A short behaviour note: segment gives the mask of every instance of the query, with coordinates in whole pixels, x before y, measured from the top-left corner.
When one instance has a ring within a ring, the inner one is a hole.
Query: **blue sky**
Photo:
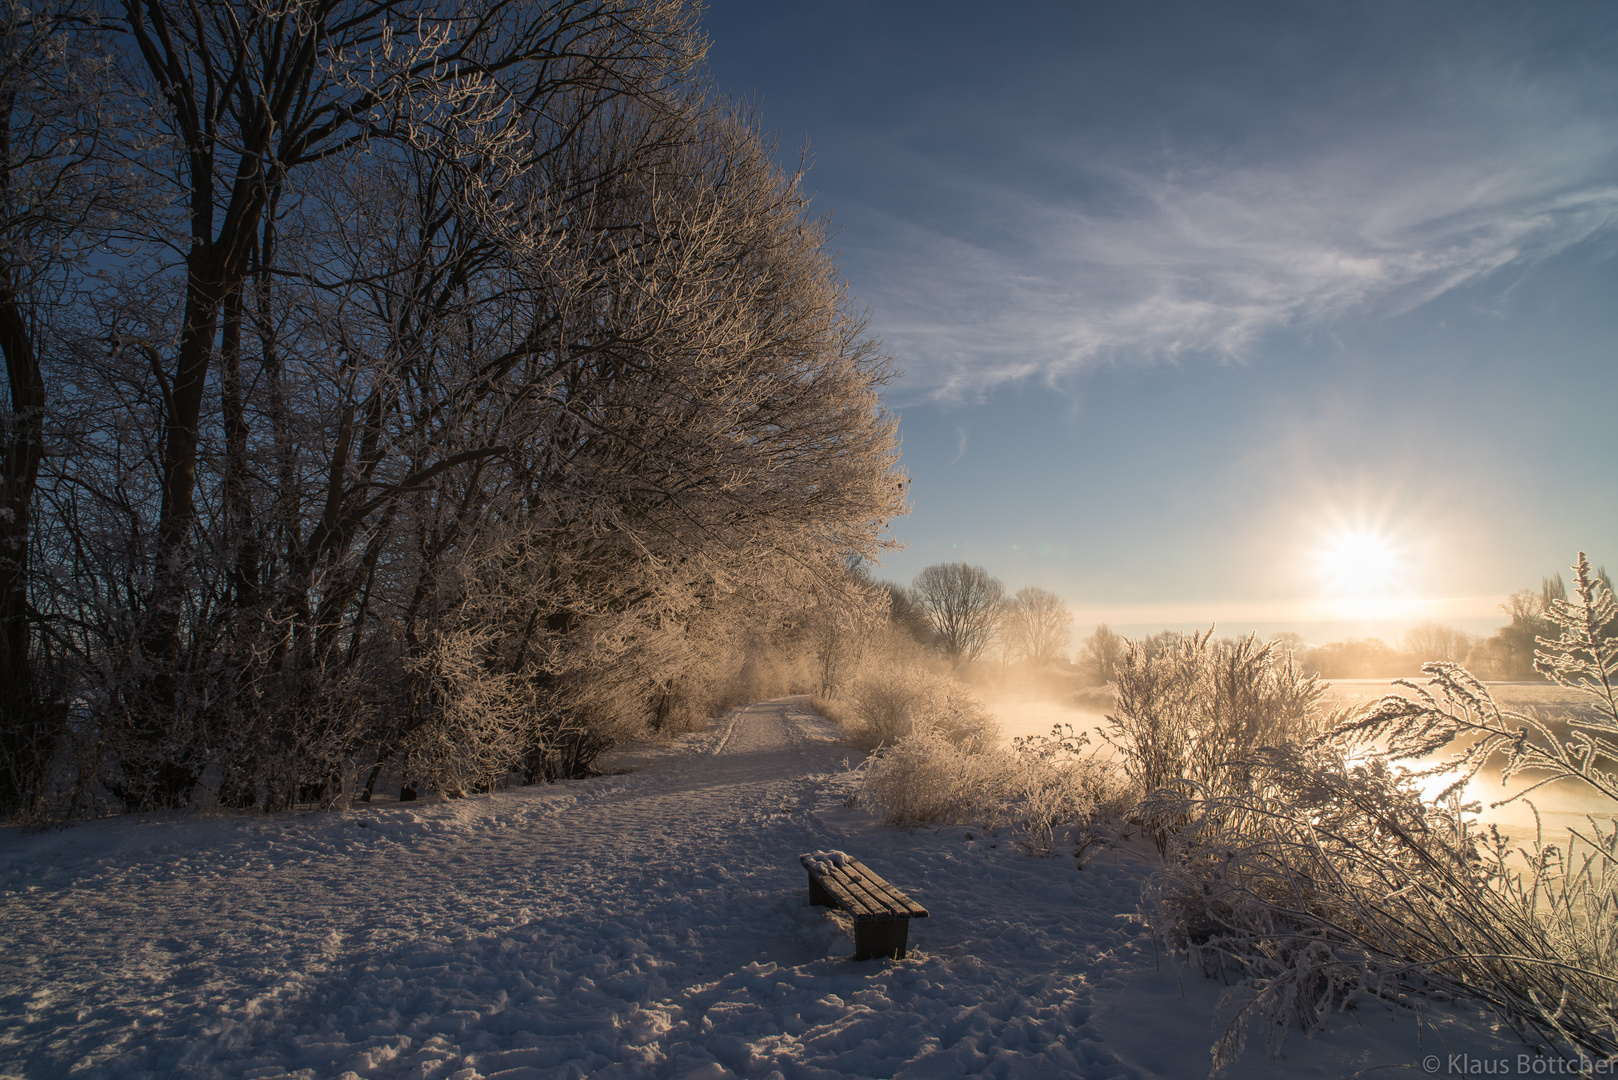
[[[807,140],[816,206],[834,215],[848,282],[905,373],[886,398],[900,415],[914,510],[892,528],[908,549],[887,559],[884,576],[905,582],[929,562],[981,562],[1013,588],[1036,583],[1062,594],[1080,619],[1138,630],[1218,622],[1222,630],[1297,628],[1312,640],[1399,630],[1425,617],[1480,631],[1496,624],[1503,595],[1566,566],[1581,547],[1614,570],[1618,563],[1618,6],[1608,3],[1109,4],[820,3],[720,0],[709,5],[710,64],[718,89],[753,100],[788,161]],[[1345,585],[1331,556],[1347,537],[1367,538],[1382,556],[1375,582]]]

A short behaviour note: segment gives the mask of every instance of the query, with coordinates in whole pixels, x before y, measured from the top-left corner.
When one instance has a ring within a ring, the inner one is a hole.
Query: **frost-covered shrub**
[[[872,758],[861,794],[862,801],[876,809],[884,823],[908,827],[953,824],[1011,829],[1015,841],[1033,854],[1050,854],[1059,829],[1068,826],[1086,829],[1099,815],[1118,811],[1123,789],[1110,765],[1080,752],[1086,741],[1084,734],[1058,728],[1050,736],[1019,739],[1011,749],[993,746],[975,747],[955,741],[930,724],[922,724]]]
[[[489,790],[509,771],[518,766],[531,741],[535,711],[518,676],[488,663],[488,655],[498,635],[488,627],[464,626],[445,634],[405,665],[411,688],[411,705],[423,716],[409,740],[407,754],[409,777],[449,796]]]
[[[1454,809],[1425,803],[1413,782],[1379,760],[1355,765],[1330,748],[1290,745],[1257,750],[1246,762],[1252,785],[1240,793],[1216,796],[1191,783],[1160,789],[1143,804],[1146,815],[1183,823],[1169,835],[1167,857],[1143,898],[1156,933],[1205,972],[1234,981],[1225,1001],[1237,1014],[1215,1050],[1215,1072],[1239,1055],[1249,1019],[1268,1020],[1272,1052],[1293,1022],[1311,1033],[1365,992],[1390,999],[1430,984],[1422,961],[1469,951],[1465,917],[1490,899],[1499,864],[1488,861],[1487,837],[1473,833]]]
[[[1318,679],[1304,676],[1288,655],[1271,643],[1261,644],[1252,636],[1235,642],[1215,642],[1210,633],[1179,636],[1164,642],[1129,642],[1123,659],[1115,668],[1116,702],[1102,734],[1118,751],[1122,768],[1141,797],[1186,780],[1213,794],[1243,791],[1248,785],[1244,762],[1253,748],[1313,738],[1334,719],[1318,706],[1325,687]],[[1153,837],[1162,851],[1171,830],[1185,824],[1158,815]]]
[[[722,694],[715,699],[721,710],[732,705],[807,692],[817,684],[809,658],[777,641],[765,639],[751,642],[739,669]]]
[[[1050,853],[1058,830],[1065,826],[1087,827],[1099,812],[1116,813],[1122,808],[1124,788],[1114,767],[1080,751],[1088,737],[1069,728],[1054,730],[1051,736],[1016,740],[1012,749],[999,745],[999,729],[991,714],[962,684],[949,675],[912,664],[865,675],[843,697],[815,701],[815,706],[842,726],[848,742],[872,754],[861,797],[886,823],[903,826],[968,824],[1013,830],[1016,841],[1033,853]]]
[[[1581,554],[1576,567],[1576,599],[1556,604],[1550,613],[1560,636],[1540,639],[1539,669],[1563,685],[1584,689],[1594,704],[1563,737],[1536,718],[1501,710],[1482,683],[1454,664],[1428,664],[1426,684],[1404,683],[1410,695],[1387,697],[1313,742],[1260,749],[1243,760],[1245,786],[1220,790],[1192,781],[1159,789],[1146,803],[1147,814],[1176,823],[1166,861],[1146,900],[1156,931],[1206,971],[1236,978],[1227,1000],[1238,1010],[1214,1052],[1215,1073],[1235,1060],[1250,1019],[1268,1020],[1272,1051],[1292,1022],[1312,1031],[1363,994],[1396,1001],[1412,991],[1481,1001],[1547,1054],[1588,1061],[1618,1061],[1618,826],[1575,831],[1566,847],[1535,842],[1513,853],[1506,839],[1477,825],[1477,806],[1458,801],[1466,781],[1501,754],[1504,778],[1528,778],[1515,799],[1552,780],[1571,780],[1618,801],[1612,768],[1618,757],[1618,606]],[[1395,765],[1457,747],[1448,758],[1413,774]],[[1436,797],[1424,798],[1417,780],[1449,779]]]
[[[1394,1002],[1415,991],[1482,1001],[1532,1041],[1605,1058],[1618,1051],[1613,992],[1618,986],[1618,924],[1613,907],[1618,877],[1618,850],[1611,832],[1576,837],[1568,850],[1534,845],[1524,874],[1497,833],[1482,830],[1455,801],[1426,801],[1410,777],[1378,759],[1356,764],[1329,747],[1287,746],[1255,754],[1253,791],[1216,800],[1185,799],[1164,809],[1198,819],[1179,833],[1145,900],[1157,933],[1208,973],[1222,975],[1236,983],[1226,997],[1236,1016],[1215,1050],[1216,1071],[1236,1060],[1250,1019],[1268,1022],[1270,1050],[1276,1050],[1291,1023],[1311,1032],[1365,994]],[[1171,789],[1162,790],[1157,801],[1174,803]]]
[[[908,667],[870,674],[856,682],[848,695],[833,708],[844,727],[847,741],[866,752],[894,744],[924,725],[954,744],[971,749],[989,746],[998,738],[998,727],[992,716],[965,686],[950,676],[918,667]]]
[[[1049,854],[1059,827],[1076,825],[1084,832],[1096,819],[1120,816],[1129,802],[1127,785],[1115,766],[1086,751],[1089,735],[1068,725],[1056,725],[1048,736],[1031,736],[1014,740],[1010,760],[1010,823],[1020,832],[1022,845],[1033,854]],[[1080,839],[1081,848],[1090,845],[1088,840]]]
[[[999,824],[1009,799],[1008,771],[999,751],[973,752],[956,743],[937,728],[924,722],[878,753],[869,766],[861,794],[862,801],[877,808],[884,823],[909,827],[933,824]]]

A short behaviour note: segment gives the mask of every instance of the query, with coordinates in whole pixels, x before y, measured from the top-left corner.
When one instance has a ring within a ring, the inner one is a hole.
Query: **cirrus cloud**
[[[1100,364],[1169,360],[1198,355],[1239,360],[1276,330],[1328,331],[1341,320],[1400,314],[1447,293],[1618,233],[1618,123],[1554,87],[1479,83],[1468,93],[1466,110],[1380,119],[1243,153],[1239,141],[1221,155],[1176,151],[1172,139],[1152,152],[1084,140],[1032,121],[1009,146],[1001,135],[994,165],[962,164],[936,149],[907,149],[902,139],[870,138],[863,159],[907,198],[840,206],[852,276],[875,311],[875,327],[902,358],[908,393],[943,399],[975,397],[1008,380],[1057,377]]]

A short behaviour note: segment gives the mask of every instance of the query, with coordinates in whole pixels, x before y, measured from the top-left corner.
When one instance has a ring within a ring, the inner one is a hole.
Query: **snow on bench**
[[[927,911],[856,859],[840,851],[817,851],[799,856],[808,874],[811,905],[841,908],[853,918],[855,926],[855,961],[879,956],[903,959],[906,954],[909,919],[929,917]]]

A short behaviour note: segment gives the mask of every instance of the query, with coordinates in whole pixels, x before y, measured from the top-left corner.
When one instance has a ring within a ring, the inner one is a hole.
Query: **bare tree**
[[[1269,639],[1284,654],[1298,656],[1302,654],[1307,643],[1301,634],[1294,631],[1281,631],[1272,635]]]
[[[880,587],[887,592],[889,603],[889,622],[895,628],[900,630],[919,644],[927,645],[932,643],[933,634],[931,626],[911,590],[902,585],[890,582],[881,582]]]
[[[1431,622],[1425,622],[1407,631],[1404,640],[1404,650],[1419,662],[1435,661],[1461,663],[1465,661],[1468,653],[1476,642],[1474,636],[1455,628]]]
[[[1029,586],[1019,590],[1006,604],[1002,632],[1007,635],[1015,653],[1028,662],[1039,667],[1048,665],[1064,654],[1071,640],[1071,616],[1059,595],[1039,587]]]
[[[976,660],[992,641],[1000,622],[1004,592],[1004,586],[984,568],[963,563],[946,563],[926,567],[915,579],[912,586],[913,599],[925,614],[943,651],[955,665]]]
[[[303,169],[372,140],[431,141],[436,122],[472,111],[522,120],[539,115],[563,124],[576,121],[581,99],[587,114],[621,95],[646,92],[694,63],[691,15],[675,2],[620,4],[590,0],[532,6],[512,0],[483,0],[446,9],[406,0],[308,0],[280,7],[241,0],[200,5],[167,0],[124,0],[125,22],[154,95],[166,104],[184,210],[184,309],[172,357],[152,356],[163,382],[165,407],[156,562],[146,652],[172,662],[179,642],[180,593],[195,516],[195,490],[202,410],[222,312],[248,276],[264,212]]]
[[[1118,666],[1123,660],[1128,644],[1126,639],[1110,630],[1107,624],[1098,624],[1092,634],[1083,640],[1080,653],[1080,663],[1100,685],[1116,681]]]
[[[90,5],[76,2],[49,5],[28,0],[0,1],[0,349],[8,375],[9,399],[0,404],[0,813],[35,803],[61,727],[61,709],[47,703],[63,696],[38,684],[50,649],[34,592],[35,502],[46,446],[47,388],[44,353],[60,350],[56,341],[84,255],[105,238],[114,209],[130,209],[124,180],[111,165],[104,146],[109,77],[108,36]]]
[[[1511,624],[1497,628],[1496,634],[1474,645],[1465,661],[1469,668],[1486,670],[1492,678],[1515,680],[1536,678],[1534,659],[1538,640],[1553,633],[1554,627],[1546,615],[1552,603],[1565,598],[1565,586],[1559,574],[1543,581],[1541,590],[1524,589],[1513,592],[1500,609],[1511,618]]]
[[[71,452],[51,453],[37,547],[49,565],[57,635],[70,642],[84,685],[69,695],[99,756],[83,774],[130,807],[185,804],[205,775],[223,804],[271,809],[374,788],[386,769],[442,790],[476,790],[514,768],[532,779],[580,773],[612,739],[709,707],[757,642],[801,624],[812,597],[838,601],[850,562],[883,551],[882,522],[906,509],[894,422],[877,395],[893,368],[850,300],[797,176],[782,174],[752,115],[713,97],[694,71],[702,50],[689,6],[662,0],[585,0],[537,6],[493,0],[455,8],[355,0],[277,7],[128,0],[122,69],[161,118],[148,141],[123,146],[169,201],[127,220],[68,354],[50,424]]]
[[[304,0],[280,6],[237,0],[198,5],[166,0],[123,0],[122,9],[131,92],[156,104],[169,160],[151,149],[144,155],[152,176],[171,185],[171,214],[143,223],[152,279],[169,285],[172,316],[159,334],[140,334],[127,318],[113,331],[118,344],[147,359],[159,396],[158,513],[152,537],[137,654],[146,658],[150,679],[125,691],[128,746],[155,748],[188,709],[178,674],[208,664],[187,650],[221,533],[233,538],[236,596],[256,600],[248,564],[257,530],[245,519],[252,506],[242,484],[249,445],[241,345],[243,327],[259,331],[270,383],[276,380],[282,344],[267,340],[265,287],[287,269],[273,232],[277,216],[318,189],[319,167],[364,150],[384,158],[426,153],[435,160],[437,181],[495,219],[515,168],[561,153],[592,116],[626,97],[655,104],[665,87],[687,77],[702,53],[692,11],[674,0],[621,3],[597,0],[528,6],[513,0],[476,0],[450,8],[414,0]],[[388,388],[366,384],[361,364],[349,364],[349,387],[376,410],[340,425],[333,462],[348,482],[367,484],[364,440],[388,409]],[[217,386],[224,425],[224,529],[202,520],[213,492],[199,488],[209,468],[208,397]],[[361,535],[353,505],[338,501],[309,536],[317,543],[292,555],[293,564],[340,554]],[[179,803],[198,774],[198,764],[173,759],[130,791],[136,802]],[[484,448],[463,448],[456,455],[421,457],[401,479],[424,485]],[[467,269],[464,250],[436,262],[448,275],[425,282],[463,297],[454,275]],[[428,244],[453,243],[465,213],[437,221]],[[339,351],[363,352],[371,341],[350,340]],[[398,325],[405,337],[437,327]],[[277,435],[289,455],[293,436],[285,427]],[[250,304],[246,291],[253,276],[261,294]],[[256,305],[261,325],[243,323]],[[491,245],[473,244],[473,263]],[[506,234],[513,247],[531,238]]]

